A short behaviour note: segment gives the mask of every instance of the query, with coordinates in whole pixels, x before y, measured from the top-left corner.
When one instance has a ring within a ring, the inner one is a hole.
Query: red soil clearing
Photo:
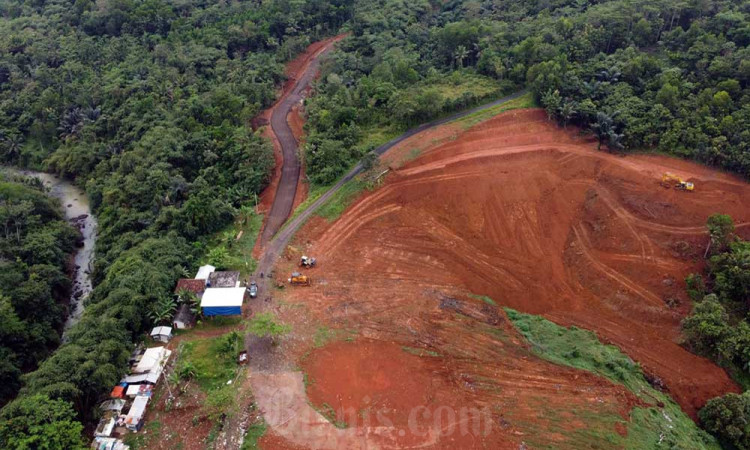
[[[338,422],[353,426],[369,437],[368,444],[374,448],[518,448],[522,442],[542,442],[559,445],[570,444],[567,436],[583,429],[612,429],[612,424],[592,420],[584,422],[573,418],[583,410],[595,416],[624,420],[637,399],[624,388],[590,374],[558,367],[534,357],[516,340],[484,339],[480,341],[495,361],[479,366],[473,362],[450,358],[410,348],[412,355],[394,343],[366,339],[353,342],[335,342],[316,352],[302,366],[309,379],[308,395],[312,403],[333,412]],[[527,436],[540,428],[546,431],[546,436]],[[515,337],[510,325],[506,323],[499,328]],[[556,422],[565,434],[555,435]]]
[[[594,330],[604,341],[614,343],[652,374],[662,379],[677,402],[692,416],[709,398],[739,390],[722,369],[680,347],[680,321],[691,309],[682,282],[687,273],[699,271],[707,237],[704,221],[713,213],[731,214],[741,235],[750,233],[750,186],[733,177],[696,164],[659,156],[616,156],[597,150],[595,143],[549,123],[540,109],[507,112],[475,127],[391,173],[382,188],[366,194],[332,225],[318,219],[309,222],[299,235],[307,253],[318,257],[314,288],[291,290],[289,296],[308,305],[314,320],[340,327],[356,327],[367,337],[434,349],[448,360],[439,369],[428,362],[409,363],[410,355],[395,356],[396,350],[372,350],[367,343],[347,356],[345,344],[316,353],[309,364],[316,382],[310,392],[315,401],[360,408],[366,393],[373,401],[398,407],[423,401],[425,396],[444,399],[449,404],[465,402],[467,393],[454,393],[465,373],[499,387],[511,382],[514,389],[547,392],[551,385],[579,386],[581,374],[548,364],[529,369],[522,363],[504,358],[472,324],[458,325],[444,299],[458,300],[461,308],[478,302],[470,294],[490,296],[499,305],[541,315],[557,323]],[[659,180],[666,170],[695,182],[697,191],[688,193],[660,187]],[[532,403],[510,406],[520,422],[537,420]],[[368,375],[370,359],[388,368],[382,375]],[[436,373],[451,381],[448,385],[434,381]],[[348,367],[346,374],[336,374],[336,367]],[[553,408],[562,405],[549,396]],[[575,401],[571,394],[563,402]]]

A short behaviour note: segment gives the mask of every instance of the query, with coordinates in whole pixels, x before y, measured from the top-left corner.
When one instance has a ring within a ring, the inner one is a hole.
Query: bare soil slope
[[[307,305],[314,319],[340,327],[358,327],[366,337],[431,349],[450,358],[438,369],[427,367],[460,387],[463,374],[469,374],[458,395],[471,395],[471,385],[486,376],[495,385],[512,384],[514,392],[575,389],[580,375],[552,366],[524,366],[509,349],[500,350],[475,330],[492,320],[480,309],[474,325],[457,326],[462,317],[473,317],[464,305],[482,304],[471,295],[489,296],[499,305],[541,315],[562,325],[574,325],[596,331],[602,340],[617,344],[649,373],[662,379],[677,402],[692,416],[709,398],[738,389],[724,371],[705,359],[693,355],[678,344],[680,321],[691,307],[684,293],[684,275],[698,270],[707,239],[704,224],[710,213],[731,213],[741,233],[748,234],[750,186],[737,179],[695,164],[665,157],[635,155],[622,158],[596,149],[596,143],[580,138],[575,129],[563,130],[548,121],[540,109],[508,112],[479,125],[392,172],[383,187],[365,195],[332,225],[320,219],[311,221],[298,236],[297,246],[320,259],[313,288],[290,291],[289,297]],[[322,378],[309,395],[331,401],[325,389],[356,395],[357,377],[338,377],[310,367]],[[662,172],[671,171],[697,183],[695,193],[685,193],[659,186]],[[629,403],[623,393],[609,393],[618,409]],[[450,388],[432,386],[436,396],[449,395]],[[534,419],[534,406],[528,408],[521,421]],[[575,400],[571,392],[560,404]],[[326,360],[339,365],[333,353]]]

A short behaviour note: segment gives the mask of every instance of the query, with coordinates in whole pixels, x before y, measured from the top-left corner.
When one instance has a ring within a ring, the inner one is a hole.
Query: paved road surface
[[[291,238],[306,220],[321,206],[326,202],[346,183],[362,171],[362,167],[359,162],[355,167],[306,209],[296,217],[278,234],[266,245],[256,273],[269,273],[276,259],[282,252]],[[492,102],[427,123],[411,129],[400,136],[382,145],[374,150],[378,155],[382,155],[388,150],[397,144],[410,137],[425,130],[436,127],[472,114],[507,102],[523,95],[527,91],[520,91]],[[283,220],[285,220],[291,210],[291,202],[289,208]],[[278,191],[281,191],[284,179],[282,173],[282,181]],[[296,191],[296,178],[294,178],[294,188]],[[295,171],[299,172],[299,163]],[[284,167],[284,175],[287,167]],[[279,194],[277,191],[277,199]]]
[[[294,136],[287,120],[288,115],[294,106],[302,100],[304,92],[318,72],[321,57],[332,49],[334,41],[319,51],[311,60],[307,68],[296,82],[293,87],[273,110],[270,120],[270,125],[280,144],[283,158],[282,171],[279,183],[261,237],[261,246],[265,246],[278,231],[290,215],[296,194],[301,167],[297,152],[298,143]]]

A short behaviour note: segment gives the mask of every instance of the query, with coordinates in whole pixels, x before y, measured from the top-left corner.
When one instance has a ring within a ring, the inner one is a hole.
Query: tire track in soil
[[[327,278],[325,292],[305,292],[305,300],[315,304],[315,310],[334,311],[338,302],[355,302],[363,312],[357,320],[376,320],[367,316],[382,316],[377,325],[388,330],[389,320],[399,320],[393,311],[404,314],[399,298],[419,303],[430,284],[439,290],[449,285],[475,293],[484,293],[518,310],[539,314],[566,326],[575,325],[596,331],[605,341],[618,345],[649,371],[665,380],[675,399],[692,417],[707,398],[738,389],[720,368],[678,346],[679,322],[690,306],[684,301],[674,309],[663,300],[680,288],[663,282],[681,279],[696,266],[689,256],[674,251],[674,245],[684,243],[702,250],[706,240],[705,218],[718,209],[735,216],[740,234],[748,232],[750,213],[743,200],[750,192],[747,184],[712,169],[669,158],[638,155],[622,157],[594,150],[595,146],[547,123],[539,133],[523,135],[534,144],[525,144],[511,135],[514,126],[531,128],[529,123],[545,123],[541,111],[508,112],[468,131],[458,139],[424,152],[421,156],[394,172],[380,189],[363,195],[334,224],[312,223],[300,239],[312,242],[312,251],[327,256],[318,276]],[[699,190],[689,194],[658,187],[661,171],[677,171],[696,180]],[[384,298],[381,286],[397,290],[399,299],[389,298],[389,310],[376,307]],[[585,210],[585,192],[593,190],[601,201],[597,210]],[[472,223],[483,211],[492,213],[483,220],[497,220],[481,232]],[[534,202],[543,223],[538,226],[536,217],[525,213],[523,202]],[[584,225],[601,219],[606,226],[587,237]],[[447,234],[433,224],[423,227],[425,213],[452,232]],[[499,275],[503,269],[524,280],[526,290],[519,289],[513,278]],[[515,257],[529,258],[536,272],[530,275],[526,264],[514,262]],[[437,258],[428,268],[421,267],[424,258]],[[483,245],[463,245],[491,238],[496,239]],[[375,220],[367,216],[375,211],[386,212]],[[536,255],[536,248],[546,249],[547,256]],[[538,246],[521,240],[542,239]],[[647,214],[640,215],[642,204],[650,207]],[[471,261],[492,261],[493,267]],[[507,134],[496,133],[494,123]]]
[[[303,384],[296,382],[292,362],[284,360],[284,355],[274,355],[280,359],[272,368],[254,366],[255,360],[251,358],[251,374],[249,380],[256,401],[265,417],[272,423],[283,425],[282,429],[319,437],[321,448],[341,448],[325,446],[331,443],[326,436],[336,436],[357,448],[375,448],[379,447],[367,436],[378,435],[378,430],[367,431],[363,437],[360,430],[355,436],[344,435],[321,415],[309,406]],[[296,142],[285,119],[278,123],[282,114],[275,111],[271,120],[272,127],[295,141],[287,141],[287,149],[294,147],[294,164],[287,169],[285,165],[268,219],[260,238],[262,253],[255,274],[261,288],[260,299],[252,306],[255,311],[264,311],[272,308],[270,293],[272,286],[270,277],[259,278],[259,274],[270,274],[275,262],[299,228],[309,219],[314,212],[326,202],[348,182],[362,171],[361,163],[356,165],[344,177],[282,229],[284,223],[291,212],[297,186],[296,181],[299,176],[299,163],[296,157]],[[414,128],[374,150],[380,156],[401,142],[420,133],[469,115],[500,105],[524,95],[524,90],[500,99]],[[225,427],[223,443],[228,444],[222,448],[230,448],[234,444],[241,442],[245,421],[237,421]],[[300,81],[313,79],[318,67],[317,57],[307,68]],[[279,422],[273,418],[284,416],[279,407],[295,410],[288,421]],[[293,101],[289,96],[280,103],[281,109],[291,109],[301,98]],[[256,344],[256,339],[248,335],[246,342],[247,349]],[[298,95],[305,89],[296,89],[292,90]],[[278,396],[283,394],[285,400],[279,403]],[[278,127],[273,127],[275,115]],[[282,202],[273,212],[278,200]],[[269,389],[268,380],[274,380]],[[266,301],[259,300],[266,295]],[[376,437],[379,442],[383,437]]]

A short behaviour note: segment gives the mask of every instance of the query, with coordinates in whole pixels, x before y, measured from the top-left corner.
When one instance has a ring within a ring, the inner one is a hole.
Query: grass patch
[[[413,160],[415,159],[421,154],[422,150],[418,148],[414,148],[410,150],[409,151],[407,157],[407,161]]]
[[[303,372],[303,383],[306,388],[310,386],[315,383],[315,380],[310,377],[309,376],[307,373]]]
[[[304,211],[321,196],[331,188],[335,182],[329,185],[311,185],[306,199],[295,209],[290,217],[286,223],[291,222],[295,218],[302,212]]]
[[[405,352],[414,355],[422,357],[426,356],[437,357],[442,356],[437,352],[425,349],[420,348],[416,348],[405,346],[403,346],[402,349]]]
[[[242,321],[242,317],[228,316],[212,316],[200,320],[192,330],[178,330],[185,333],[189,333],[193,331],[204,330],[210,330],[219,328],[232,327],[239,325]]]
[[[267,429],[267,425],[263,419],[259,418],[257,421],[250,425],[244,436],[243,443],[240,450],[256,450],[260,448],[258,443],[262,436],[266,433]]]
[[[236,221],[231,225],[211,237],[206,244],[208,258],[210,263],[222,269],[240,271],[242,279],[253,273],[257,266],[257,261],[251,256],[263,223],[263,215],[249,211],[247,207],[243,207]]]
[[[447,105],[468,95],[476,101],[485,98],[498,95],[501,87],[495,79],[463,71],[457,71],[447,76],[441,75],[438,78],[428,79],[423,87],[429,89],[436,89],[440,94]]]
[[[221,424],[218,422],[214,422],[214,423],[206,438],[206,442],[207,446],[206,448],[213,448],[212,444],[214,443],[219,434],[221,430]]]
[[[458,120],[453,123],[461,124],[464,129],[467,129],[475,125],[491,118],[503,112],[516,109],[533,108],[538,106],[534,99],[533,94],[529,92],[515,99],[469,115]]]
[[[636,406],[631,412],[630,421],[624,423],[628,429],[628,434],[625,438],[617,434],[611,435],[607,433],[607,440],[614,440],[613,444],[629,449],[654,448],[719,449],[719,445],[715,439],[700,429],[669,396],[655,389],[647,382],[639,365],[624,354],[615,346],[602,344],[594,333],[574,327],[567,328],[559,326],[538,316],[525,314],[505,308],[507,315],[516,328],[531,345],[533,352],[538,356],[553,363],[592,372],[626,387],[645,402],[654,406],[645,408]],[[658,402],[664,403],[663,409],[656,406]]]
[[[333,340],[341,340],[349,342],[353,341],[359,332],[355,329],[331,329],[324,326],[319,326],[316,330],[313,336],[313,344],[315,348],[321,348]]]
[[[470,294],[470,296],[476,299],[480,300],[489,305],[496,306],[497,306],[497,303],[491,298],[485,295],[482,295]]]
[[[376,148],[396,138],[404,132],[402,128],[395,126],[389,126],[378,124],[374,124],[361,129],[361,138],[355,146],[363,153],[367,150]]]
[[[155,436],[158,440],[162,427],[161,421],[156,420],[145,423],[143,427],[139,433],[127,433],[123,439],[123,442],[127,445],[129,445],[131,450],[137,450],[149,448],[152,440]]]
[[[234,378],[237,370],[236,347],[229,343],[232,332],[217,338],[207,338],[184,342],[179,346],[179,357],[176,372],[191,372],[194,380],[206,391],[213,390],[224,387],[228,381]]]
[[[362,191],[367,187],[367,182],[354,178],[343,185],[340,190],[333,195],[326,203],[319,208],[315,214],[331,222],[335,221],[351,204]]]
[[[330,329],[322,326],[317,328],[313,337],[313,344],[315,348],[321,348],[332,339],[333,335]]]

